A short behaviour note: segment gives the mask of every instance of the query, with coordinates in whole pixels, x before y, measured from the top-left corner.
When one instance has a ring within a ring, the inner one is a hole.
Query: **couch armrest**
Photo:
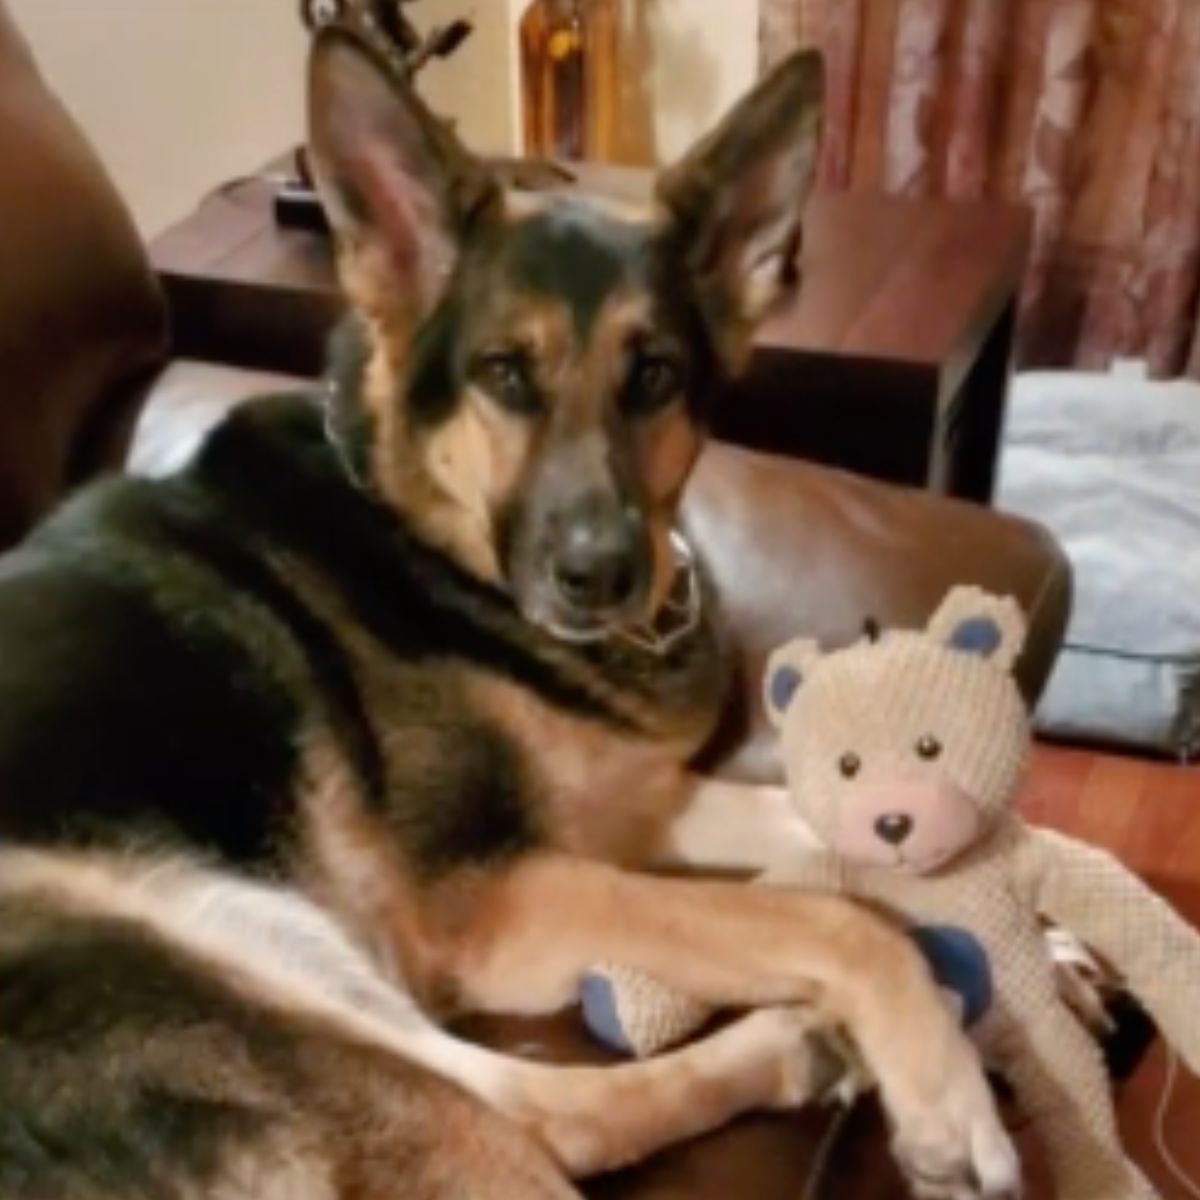
[[[968,582],[1015,597],[1028,615],[1031,634],[1017,670],[1022,689],[1032,704],[1040,695],[1060,647],[1070,606],[1071,574],[1067,559],[1051,535],[1034,524],[975,505],[891,486],[810,464],[713,443],[706,449],[688,491],[684,519],[695,544],[711,570],[739,654],[740,696],[706,758],[713,769],[742,778],[768,781],[778,776],[772,738],[759,699],[759,683],[768,653],[788,638],[804,634],[836,647],[859,637],[868,616],[884,625],[915,626],[923,624],[951,585]]]
[[[46,85],[4,2],[0,0],[0,229],[0,373],[4,388],[0,414],[0,549],[15,541],[74,484],[119,461],[147,384],[165,358],[165,309],[131,218],[80,130]]]

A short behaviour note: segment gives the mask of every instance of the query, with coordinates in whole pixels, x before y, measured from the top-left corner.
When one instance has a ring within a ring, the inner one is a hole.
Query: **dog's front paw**
[[[935,1099],[925,1103],[893,1105],[891,1111],[894,1128],[893,1150],[918,1200],[974,1200],[1017,1196],[1020,1192],[1020,1166],[1016,1151],[1000,1120],[993,1095],[977,1063],[963,1066],[958,1078]]]
[[[918,1139],[895,1139],[894,1146],[896,1157],[910,1184],[914,1196],[921,1200],[987,1200],[1017,1197],[1020,1193],[1020,1170],[1014,1147],[1001,1129],[979,1128],[971,1131],[943,1129],[938,1136]]]
[[[783,1110],[798,1108],[808,1103],[839,1097],[860,1079],[831,1038],[828,1023],[810,1008],[795,1006],[760,1010],[742,1019],[730,1032],[748,1041],[742,1055],[745,1063],[758,1062],[762,1069],[762,1090],[757,1102],[764,1108]]]

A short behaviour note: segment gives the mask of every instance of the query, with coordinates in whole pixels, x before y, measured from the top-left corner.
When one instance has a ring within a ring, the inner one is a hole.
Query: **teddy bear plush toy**
[[[1026,633],[1017,603],[970,588],[953,589],[923,631],[888,631],[827,655],[811,640],[792,641],[772,655],[765,680],[765,705],[780,734],[785,778],[798,815],[817,837],[813,849],[771,869],[764,882],[836,890],[882,905],[909,924],[939,980],[955,994],[989,1062],[1005,1077],[1042,1140],[1060,1200],[1132,1200],[1157,1194],[1119,1145],[1107,1075],[1095,1040],[1063,1001],[1044,933],[1043,918],[1074,932],[1114,966],[1192,1072],[1200,1070],[1200,936],[1163,901],[1107,853],[1021,820],[1011,808],[1027,763],[1031,735],[1027,712],[1012,672]],[[707,1015],[699,1006],[643,977],[609,968],[585,980],[584,1014],[604,1038],[645,1054],[695,1028]]]

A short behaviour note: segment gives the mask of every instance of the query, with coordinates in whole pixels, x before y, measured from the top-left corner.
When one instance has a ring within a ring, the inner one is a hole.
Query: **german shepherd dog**
[[[728,670],[712,598],[680,608],[671,594],[696,578],[671,531],[715,391],[743,362],[754,326],[786,284],[817,147],[822,74],[812,54],[788,60],[658,184],[656,206],[639,215],[576,196],[511,197],[358,39],[327,28],[312,46],[310,146],[353,311],[320,394],[264,398],[226,420],[182,473],[163,480],[109,480],[74,500],[0,565],[0,1190],[4,1200],[431,1200],[576,1196],[571,1179],[616,1166],[754,1107],[800,1103],[817,1083],[813,1022],[844,1027],[879,1086],[900,1160],[922,1197],[1008,1194],[1016,1165],[979,1064],[908,938],[844,899],[648,871],[661,864],[722,865],[735,826],[742,867],[782,835],[778,792],[705,782],[690,768],[721,710]],[[465,1011],[541,1014],[570,1004],[589,967],[625,963],[709,1002],[759,1011],[676,1053],[613,1068],[557,1068],[503,1056],[452,1037],[442,1018]]]

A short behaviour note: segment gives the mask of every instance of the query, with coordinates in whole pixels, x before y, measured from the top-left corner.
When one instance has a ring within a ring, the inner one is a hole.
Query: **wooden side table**
[[[782,309],[761,332],[749,371],[720,413],[718,433],[761,449],[777,447],[874,476],[985,502],[991,498],[1009,377],[1017,302],[1028,251],[1030,223],[1025,210],[1000,204],[905,200],[853,193],[817,196],[810,207],[802,258],[803,284],[796,300]]]
[[[1015,309],[1028,248],[1030,223],[1024,210],[996,203],[961,204],[857,194],[820,194],[811,202],[803,251],[803,288],[764,329],[748,375],[718,409],[715,434],[743,444],[818,460],[877,477],[985,502],[991,497],[1009,373]],[[155,240],[150,251],[171,305],[177,354],[285,372],[316,374],[321,367],[325,338],[344,309],[336,288],[328,240],[320,234],[276,227],[269,182],[253,180],[208,196],[196,212]],[[643,170],[574,167],[580,185],[629,196],[645,195],[651,176]]]

